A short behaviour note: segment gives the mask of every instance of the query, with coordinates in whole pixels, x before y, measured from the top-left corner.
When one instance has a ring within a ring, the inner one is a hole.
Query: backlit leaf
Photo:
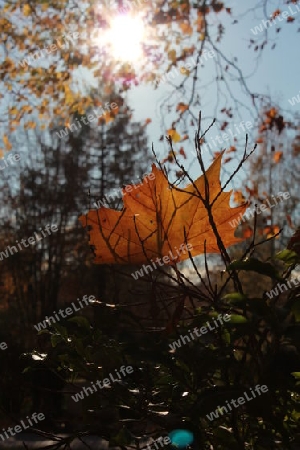
[[[274,162],[277,163],[282,159],[283,153],[282,151],[278,151],[274,153],[273,158]]]
[[[25,16],[29,16],[31,13],[31,8],[29,4],[25,4],[23,7],[23,13]]]
[[[181,102],[177,105],[176,110],[177,111],[179,111],[183,113],[184,112],[189,109],[189,106],[188,105],[183,103],[184,102]]]
[[[220,253],[216,238],[211,226],[206,208],[197,194],[197,189],[205,198],[205,187],[204,176],[199,177],[195,182],[180,190],[171,189],[164,173],[153,164],[151,173],[144,179],[142,184],[132,187],[131,191],[123,189],[124,209],[119,211],[103,207],[97,210],[92,210],[79,218],[83,226],[89,228],[90,243],[95,255],[95,263],[132,264],[144,263],[151,258],[166,256],[171,252],[174,257],[167,265],[190,258],[188,252],[179,252],[174,256],[175,250],[186,244],[192,246],[191,255],[195,256],[204,252],[204,244],[205,240],[207,253]],[[221,187],[219,181],[222,155],[220,155],[207,170],[206,175],[209,181],[209,201],[216,199],[212,207],[212,214],[225,248],[241,240],[234,236],[234,228],[228,223],[246,210],[245,205],[234,208],[230,208],[229,204],[232,191],[220,193]]]
[[[185,22],[180,24],[180,27],[183,33],[188,35],[192,35],[193,31],[193,29],[189,23],[185,23]]]
[[[9,141],[7,136],[5,134],[3,137],[3,141],[5,145],[5,147],[9,150],[11,150],[12,146],[12,145]]]
[[[168,59],[172,61],[173,62],[177,61],[176,60],[176,50],[170,50],[168,53]]]
[[[167,131],[168,136],[170,136],[171,137],[173,142],[176,143],[178,143],[181,139],[181,137],[177,131],[173,129],[171,129]]]

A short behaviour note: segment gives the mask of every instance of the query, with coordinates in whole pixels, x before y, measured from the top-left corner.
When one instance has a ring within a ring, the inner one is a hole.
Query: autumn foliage
[[[94,250],[95,256],[95,263],[102,264],[112,263],[119,264],[132,264],[143,263],[154,257],[161,257],[173,251],[183,243],[188,243],[192,246],[191,255],[195,256],[205,252],[204,242],[206,244],[206,253],[219,253],[216,236],[212,228],[210,216],[206,205],[210,204],[210,213],[213,217],[225,247],[229,246],[239,241],[234,235],[234,230],[228,223],[246,210],[245,205],[230,209],[229,203],[232,191],[223,192],[219,181],[222,156],[221,154],[207,170],[206,175],[208,181],[207,190],[204,175],[200,177],[194,182],[183,189],[171,187],[165,174],[154,165],[152,167],[153,180],[144,179],[142,184],[124,196],[124,208],[121,212],[112,209],[104,208],[89,211],[87,215],[80,217],[81,224],[90,230],[90,244]],[[188,253],[182,254],[178,256],[177,263],[190,257]]]

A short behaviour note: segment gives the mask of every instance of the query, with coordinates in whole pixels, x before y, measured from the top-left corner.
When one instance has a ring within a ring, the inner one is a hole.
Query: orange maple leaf
[[[192,184],[181,190],[171,188],[164,173],[153,164],[151,174],[144,178],[142,184],[128,188],[122,190],[123,194],[124,207],[122,211],[115,210],[103,207],[97,210],[90,210],[87,215],[82,215],[79,219],[84,227],[88,227],[91,247],[94,251],[96,264],[139,264],[147,262],[152,258],[165,256],[172,252],[173,260],[170,264],[188,259],[189,255],[187,251],[175,252],[179,246],[190,244],[189,248],[192,256],[203,254],[205,240],[207,253],[219,253],[216,237],[212,229],[207,211],[197,191],[205,198],[205,179],[203,175]],[[246,204],[231,209],[229,204],[232,191],[220,193],[221,187],[219,180],[222,154],[212,164],[206,173],[209,184],[208,198],[211,205],[211,211],[216,225],[225,247],[242,241],[234,236],[235,229],[229,223],[246,211]]]

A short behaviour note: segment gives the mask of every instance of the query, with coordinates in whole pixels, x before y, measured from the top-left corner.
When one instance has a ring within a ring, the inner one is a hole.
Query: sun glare
[[[112,19],[110,23],[110,28],[107,32],[106,39],[107,44],[111,45],[111,50],[114,58],[121,61],[126,61],[133,62],[142,57],[142,43],[144,35],[144,26],[141,18],[127,15],[121,15]]]

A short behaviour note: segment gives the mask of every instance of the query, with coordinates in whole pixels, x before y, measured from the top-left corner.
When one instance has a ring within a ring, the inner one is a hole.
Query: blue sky
[[[232,3],[232,9],[236,17],[243,15],[242,19],[237,24],[232,25],[233,18],[224,13],[222,17],[222,23],[225,28],[225,35],[221,44],[221,49],[231,61],[234,57],[238,57],[238,63],[242,70],[252,91],[269,95],[285,112],[289,110],[293,113],[299,112],[300,104],[292,106],[288,103],[288,99],[296,95],[300,91],[299,71],[300,67],[299,50],[297,50],[297,42],[299,43],[298,23],[300,16],[294,5],[290,6],[298,14],[295,14],[295,23],[277,22],[268,30],[269,40],[275,39],[276,45],[275,49],[271,50],[271,43],[267,44],[261,56],[257,62],[257,53],[252,48],[248,48],[250,39],[255,37],[251,31],[255,26],[260,25],[263,18],[259,9],[256,14],[251,11],[244,15],[245,11],[257,2],[247,2],[247,7]],[[161,123],[162,118],[158,107],[162,99],[168,94],[170,87],[165,84],[155,90],[147,85],[143,85],[132,89],[128,96],[130,103],[134,110],[134,119],[139,120],[152,119],[152,123],[147,128],[150,143],[153,143],[158,155],[166,155],[166,148],[158,139],[165,131]],[[214,116],[215,100],[215,87],[206,89],[202,114],[206,116]],[[214,65],[211,60],[205,66],[202,73],[204,78],[211,76],[214,72]],[[240,92],[237,84],[231,84],[240,99],[251,107],[251,102],[245,95]],[[241,110],[240,115],[244,121],[253,120],[246,110]],[[273,12],[281,2],[273,2],[273,7],[268,9],[268,14]],[[177,115],[171,115],[167,123],[169,127]],[[218,129],[211,131],[210,136],[218,135]],[[253,124],[252,133],[253,140],[257,129]],[[239,124],[240,118],[233,117],[233,123]],[[281,11],[288,11],[288,6],[280,6]],[[279,24],[282,32],[276,33],[275,29]],[[192,137],[194,133],[192,126],[189,131]],[[221,120],[223,115],[218,114],[216,119]],[[264,31],[258,35],[263,40]],[[188,163],[192,160],[193,156],[189,155]],[[197,114],[197,108],[193,108],[194,113]],[[198,169],[196,169],[193,175],[197,175]],[[243,149],[241,144],[239,154]],[[187,101],[183,97],[180,101]],[[187,147],[191,149],[192,143]]]

